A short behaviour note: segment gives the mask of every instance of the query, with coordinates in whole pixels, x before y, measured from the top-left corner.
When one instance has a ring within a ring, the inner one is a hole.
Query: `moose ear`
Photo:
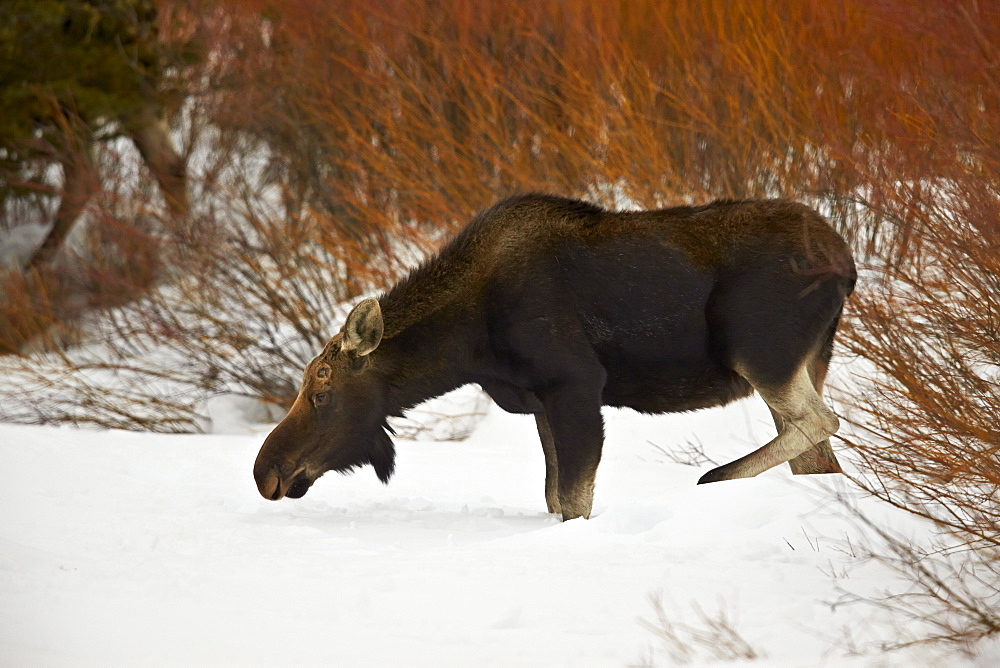
[[[368,298],[359,303],[348,316],[343,328],[342,350],[355,357],[364,357],[376,349],[380,342],[383,334],[383,322],[379,302],[373,298]]]

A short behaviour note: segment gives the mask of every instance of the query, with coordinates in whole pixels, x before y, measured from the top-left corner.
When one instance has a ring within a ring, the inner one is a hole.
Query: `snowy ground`
[[[606,412],[608,435],[592,520],[561,523],[544,512],[542,456],[531,419],[491,408],[469,440],[457,443],[398,441],[397,475],[386,488],[368,468],[349,478],[328,473],[302,500],[265,501],[257,495],[250,468],[268,426],[242,435],[175,436],[0,425],[0,665],[622,666],[647,661],[668,666],[672,655],[637,619],[656,619],[650,596],[659,596],[671,621],[706,628],[697,610],[714,619],[721,613],[763,658],[754,665],[997,665],[1000,650],[971,660],[924,653],[848,656],[849,650],[883,634],[880,617],[860,605],[834,605],[844,591],[871,595],[893,583],[888,571],[851,553],[865,538],[829,493],[845,481],[827,476],[791,477],[786,466],[751,480],[694,486],[705,469],[668,462],[648,441],[673,448],[696,436],[717,461],[744,454],[773,434],[764,405],[756,398],[723,409],[655,418],[617,411]],[[861,507],[900,531],[927,534],[927,528],[870,500],[860,500]],[[713,652],[692,642],[694,663],[711,662]]]

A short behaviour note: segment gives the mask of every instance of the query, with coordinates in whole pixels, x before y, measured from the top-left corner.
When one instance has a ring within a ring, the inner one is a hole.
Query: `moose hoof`
[[[729,479],[724,470],[724,467],[719,467],[706,473],[699,479],[697,485],[721,481]]]
[[[562,503],[562,510],[561,508],[562,519],[564,522],[570,520],[578,518],[589,519],[591,512],[591,505],[589,504],[576,506]]]

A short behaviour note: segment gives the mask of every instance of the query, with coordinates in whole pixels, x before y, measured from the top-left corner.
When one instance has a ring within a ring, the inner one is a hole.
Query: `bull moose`
[[[504,410],[534,416],[546,461],[545,494],[548,511],[569,519],[591,515],[595,476],[604,444],[602,406],[628,407],[650,415],[720,406],[757,391],[770,409],[779,433],[760,449],[702,475],[699,484],[755,475],[788,461],[794,474],[841,472],[828,439],[838,428],[838,419],[820,397],[843,304],[857,279],[853,259],[843,238],[812,208],[787,200],[718,201],[702,206],[619,213],[573,199],[531,193],[507,199],[478,215],[438,253],[381,296],[362,300],[349,314],[342,329],[306,367],[300,391],[287,415],[266,438],[254,465],[254,477],[263,498],[301,497],[324,471],[345,472],[370,463],[383,483],[393,474],[395,453],[386,418],[465,384],[476,383]]]

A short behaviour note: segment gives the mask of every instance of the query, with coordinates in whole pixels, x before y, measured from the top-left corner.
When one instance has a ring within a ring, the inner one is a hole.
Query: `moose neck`
[[[402,410],[471,382],[473,351],[477,338],[476,323],[482,320],[476,315],[480,310],[483,280],[490,263],[487,244],[474,243],[476,222],[472,222],[435,256],[414,270],[379,299],[384,323],[384,332],[380,352],[390,384],[390,402],[392,410]]]
[[[384,372],[388,375],[390,408],[393,413],[405,410],[422,402],[457,388],[469,381],[469,370],[466,363],[470,358],[467,342],[471,339],[468,319],[449,314],[449,309],[433,313],[420,321],[412,322],[389,338],[383,338],[377,355],[383,360]],[[388,326],[393,315],[391,311],[384,314]]]

